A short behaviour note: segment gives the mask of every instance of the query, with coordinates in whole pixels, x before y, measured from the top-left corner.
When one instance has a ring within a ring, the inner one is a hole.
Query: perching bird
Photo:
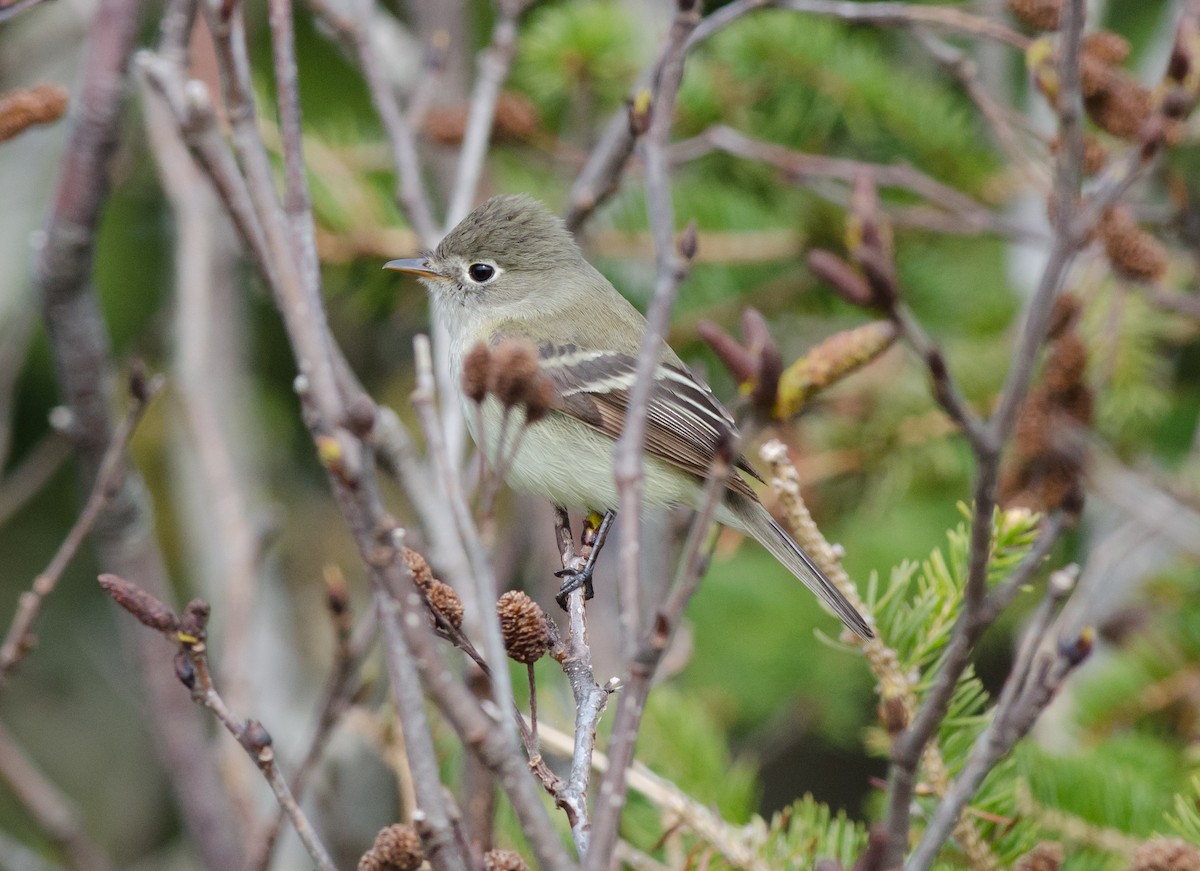
[[[482,416],[483,433],[461,387],[464,357],[480,341],[492,346],[511,339],[529,340],[539,351],[541,371],[550,378],[558,394],[549,415],[528,427],[506,478],[512,487],[548,498],[559,507],[574,505],[598,511],[614,511],[619,501],[613,471],[613,447],[622,430],[646,323],[643,317],[586,259],[565,225],[540,202],[524,196],[494,196],[467,216],[425,257],[389,261],[385,268],[417,275],[431,293],[435,318],[447,329],[452,373],[473,439],[488,453],[497,445],[502,411],[490,398]],[[647,412],[643,494],[647,505],[697,507],[715,454],[736,432],[736,422],[703,382],[693,376],[673,351],[664,346]],[[715,515],[718,521],[754,537],[860,636],[870,638],[873,633],[863,618],[766,510],[741,472],[760,479],[744,456],[739,456]]]

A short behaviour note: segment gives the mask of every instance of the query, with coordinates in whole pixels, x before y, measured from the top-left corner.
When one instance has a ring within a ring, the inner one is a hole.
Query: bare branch
[[[337,871],[332,859],[294,797],[287,783],[278,770],[271,737],[262,724],[254,720],[241,720],[230,709],[215,687],[208,662],[206,637],[209,606],[201,600],[194,600],[187,605],[181,617],[175,617],[164,604],[125,579],[110,574],[100,576],[100,584],[116,602],[147,626],[158,624],[159,631],[180,649],[175,658],[175,675],[189,691],[194,702],[208,709],[243,748],[263,775],[281,807],[290,819],[307,851],[320,871]]]
[[[493,126],[497,99],[509,72],[516,48],[517,34],[517,18],[530,0],[499,0],[499,12],[492,34],[491,43],[480,59],[480,69],[472,92],[462,147],[459,156],[455,180],[443,228],[448,231],[466,216],[473,205]]]
[[[4,688],[14,669],[36,642],[33,630],[45,600],[54,591],[61,576],[93,528],[120,490],[124,478],[126,457],[129,442],[149,402],[164,383],[162,377],[155,377],[131,392],[128,410],[114,433],[94,481],[92,489],[83,509],[46,568],[34,581],[30,590],[21,595],[16,613],[0,647],[0,692]]]
[[[674,242],[674,213],[671,201],[666,147],[673,119],[675,101],[682,78],[686,40],[699,21],[698,4],[681,3],[670,29],[656,91],[650,95],[651,122],[645,141],[647,205],[657,256],[657,277],[624,425],[614,450],[614,472],[621,515],[627,518],[620,549],[621,570],[618,588],[621,617],[623,650],[629,657],[639,642],[641,561],[639,520],[643,503],[643,456],[646,434],[646,411],[677,289],[687,273],[688,259],[677,251]]]
[[[910,166],[874,164],[853,159],[798,152],[779,145],[755,139],[725,125],[714,125],[696,136],[672,145],[669,153],[673,163],[693,159],[714,150],[769,164],[777,168],[793,183],[804,184],[810,179],[830,179],[851,183],[866,173],[879,186],[905,190],[922,197],[935,207],[935,211],[946,213],[948,227],[958,232],[975,233],[988,232],[1023,241],[1041,240],[1043,234],[997,214],[968,196]]]

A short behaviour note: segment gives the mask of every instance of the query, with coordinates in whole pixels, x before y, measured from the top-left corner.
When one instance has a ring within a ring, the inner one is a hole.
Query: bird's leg
[[[556,600],[565,611],[567,598],[574,591],[583,587],[586,599],[591,599],[594,595],[592,576],[596,560],[605,541],[616,512],[608,509],[603,516],[593,511],[585,519],[581,536],[581,548],[572,565],[554,574],[564,579]],[[579,568],[574,567],[580,562],[584,563]]]

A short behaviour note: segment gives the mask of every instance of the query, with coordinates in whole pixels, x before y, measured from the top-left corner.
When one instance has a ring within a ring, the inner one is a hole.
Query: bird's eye
[[[469,266],[468,273],[471,279],[478,283],[484,283],[490,280],[495,274],[496,270],[492,265],[484,263],[474,263]]]

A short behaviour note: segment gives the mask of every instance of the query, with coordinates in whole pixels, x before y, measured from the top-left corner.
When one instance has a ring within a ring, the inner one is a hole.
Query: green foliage
[[[799,149],[832,153],[852,152],[855,157],[886,163],[904,157],[936,176],[973,191],[993,168],[995,159],[980,146],[979,130],[963,101],[945,82],[896,61],[892,35],[845,25],[829,19],[797,16],[784,11],[762,11],[713,36],[689,62],[680,96],[680,133],[697,132],[711,123],[726,123],[750,134]]]
[[[1141,442],[1146,432],[1161,422],[1173,406],[1169,360],[1162,353],[1171,332],[1171,317],[1151,308],[1141,296],[1130,294],[1109,283],[1086,310],[1084,326],[1092,352],[1090,379],[1098,386],[1095,417],[1097,428],[1117,445],[1127,447]]]
[[[845,867],[851,867],[866,845],[866,827],[849,819],[844,812],[832,813],[827,806],[817,801],[810,795],[806,795],[773,817],[769,824],[767,836],[759,851],[760,858],[771,868],[811,868],[817,859],[826,858],[836,859]]]
[[[1185,838],[1193,843],[1200,844],[1200,774],[1191,778],[1188,788],[1176,794],[1173,811],[1167,815],[1168,822],[1173,832]]]
[[[606,117],[625,97],[643,63],[647,41],[635,28],[632,18],[621,13],[619,4],[610,0],[588,0],[582,2],[543,6],[531,14],[522,32],[522,48],[513,72],[513,85],[529,94],[535,101],[545,120],[552,129],[558,129],[568,122],[578,123],[583,112],[585,118]]]

